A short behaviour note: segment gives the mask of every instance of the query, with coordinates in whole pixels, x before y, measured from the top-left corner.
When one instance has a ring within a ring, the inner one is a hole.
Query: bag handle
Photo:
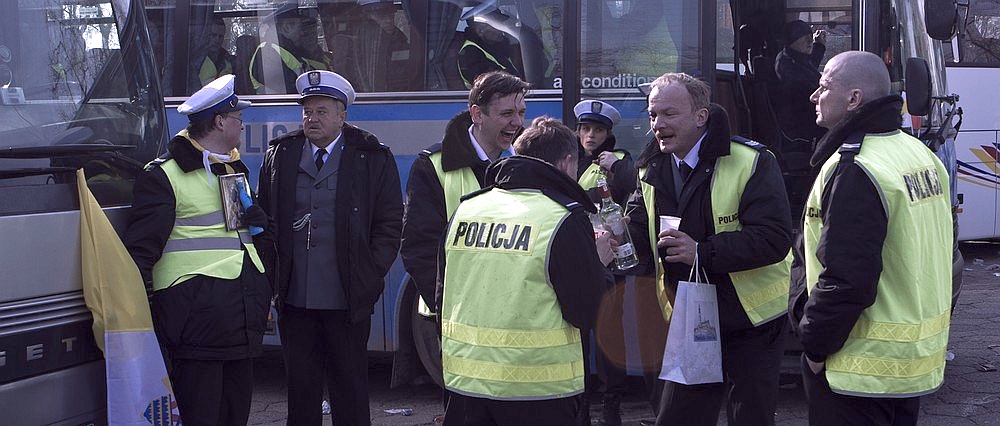
[[[698,243],[696,240],[695,245],[695,252],[693,264],[690,270],[688,281],[689,282],[704,284],[711,284],[708,280],[707,273],[703,271],[700,267],[698,253]]]

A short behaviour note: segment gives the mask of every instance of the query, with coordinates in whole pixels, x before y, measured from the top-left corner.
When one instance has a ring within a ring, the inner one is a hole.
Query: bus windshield
[[[0,144],[0,188],[67,182],[67,173],[83,166],[88,177],[106,181],[130,180],[136,171],[157,152],[165,131],[161,101],[155,84],[149,85],[154,68],[148,50],[148,39],[142,25],[142,15],[131,17],[129,0],[82,1],[78,0],[2,0],[4,13],[0,15]]]

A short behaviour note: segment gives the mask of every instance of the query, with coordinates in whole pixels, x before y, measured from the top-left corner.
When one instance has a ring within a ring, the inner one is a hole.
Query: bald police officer
[[[367,351],[373,306],[384,289],[384,277],[395,258],[399,247],[403,206],[399,178],[392,152],[372,134],[346,122],[347,110],[355,100],[354,87],[340,75],[327,71],[310,71],[299,76],[296,83],[302,106],[303,128],[271,140],[262,165],[259,184],[261,206],[275,217],[277,255],[277,305],[288,381],[288,425],[318,425],[322,422],[321,404],[325,384],[329,389],[335,424],[369,425]]]
[[[796,286],[803,292],[792,300],[791,313],[803,343],[802,369],[811,425],[869,424],[874,425],[916,425],[920,396],[935,392],[943,382],[951,303],[951,268],[953,231],[948,176],[944,165],[925,145],[900,129],[903,98],[891,93],[890,77],[883,59],[869,52],[850,51],[835,56],[826,65],[818,88],[810,98],[817,105],[816,124],[829,129],[811,160],[813,166],[823,165],[806,202],[802,241],[797,245]]]
[[[271,293],[260,258],[246,226],[234,230],[227,229],[217,176],[248,172],[237,151],[242,135],[242,111],[251,104],[238,99],[233,93],[234,75],[225,75],[211,82],[178,107],[178,112],[189,117],[189,125],[170,141],[167,154],[149,163],[136,181],[130,221],[125,236],[125,242],[147,285],[153,289],[151,308],[156,334],[164,348],[179,409],[186,425],[247,424],[252,393],[252,358],[260,354]],[[267,216],[259,207],[251,206],[241,219],[245,225],[267,227]]]

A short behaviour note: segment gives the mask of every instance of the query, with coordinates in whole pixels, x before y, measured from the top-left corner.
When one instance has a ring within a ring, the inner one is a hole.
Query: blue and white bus
[[[260,94],[249,69],[259,44],[280,42],[271,14],[285,4],[271,0],[0,0],[0,205],[0,424],[104,424],[104,366],[90,336],[90,315],[83,304],[79,260],[79,217],[72,171],[83,166],[92,191],[118,226],[123,223],[133,180],[142,165],[165,151],[167,138],[186,124],[174,109],[201,85],[203,76],[228,69],[238,77],[239,93],[255,102],[244,114],[243,159],[256,170],[269,139],[301,126],[296,94],[266,85]],[[877,53],[887,61],[897,92],[921,75],[928,88],[907,93],[915,133],[954,153],[948,115],[955,107],[948,97],[940,44],[926,35],[922,2],[899,0],[611,0],[290,0],[307,20],[281,31],[300,42],[317,67],[328,67],[350,78],[360,93],[347,120],[376,134],[395,153],[404,185],[417,152],[441,139],[447,120],[465,108],[467,95],[460,57],[474,35],[490,40],[490,54],[503,55],[507,67],[534,85],[528,99],[528,119],[545,114],[572,120],[571,108],[580,98],[601,98],[615,105],[625,118],[615,130],[619,146],[637,153],[649,139],[645,99],[636,86],[671,70],[699,75],[713,86],[714,100],[730,110],[733,129],[769,145],[787,162],[797,155],[783,140],[769,102],[770,68],[783,43],[780,34],[783,23],[797,18],[829,32],[827,58],[840,51],[857,48]],[[397,381],[406,382],[421,363],[434,377],[436,336],[414,319],[415,293],[398,261],[390,272],[373,321],[369,350],[396,353]],[[640,340],[630,310],[626,308],[626,349],[622,356],[634,370]],[[911,79],[908,58],[923,58],[928,67]],[[280,73],[284,60],[260,66]],[[626,301],[632,302],[633,280],[626,285]],[[808,176],[788,169],[790,181]]]
[[[785,22],[799,19],[828,32],[826,60],[843,50],[864,49],[885,57],[897,91],[902,91],[907,57],[920,57],[928,63],[935,96],[945,95],[940,43],[926,36],[922,5],[900,0],[778,0],[761,2],[680,0],[565,1],[561,0],[292,0],[299,22],[287,26],[273,17],[275,11],[290,4],[279,0],[156,0],[145,3],[151,38],[159,61],[170,132],[181,130],[186,121],[173,109],[213,74],[206,72],[206,60],[237,75],[238,93],[255,102],[244,114],[245,131],[241,157],[254,169],[272,138],[302,126],[297,97],[285,84],[260,84],[262,70],[295,66],[328,68],[350,79],[360,94],[348,112],[348,121],[376,134],[396,155],[404,188],[412,161],[422,149],[441,140],[447,120],[468,107],[462,50],[474,41],[495,57],[510,57],[507,70],[523,77],[533,85],[527,104],[527,119],[542,115],[573,118],[567,111],[581,98],[598,97],[614,104],[623,114],[623,121],[615,130],[619,146],[637,153],[649,139],[644,97],[636,87],[666,72],[681,71],[697,75],[712,83],[715,100],[731,112],[733,128],[775,148],[790,164],[803,159],[782,137],[768,100],[774,57],[783,45],[781,29]],[[377,306],[369,343],[369,350],[408,353],[415,347],[426,365],[434,364],[433,330],[422,330],[414,317],[415,292],[398,260],[387,277],[384,295]],[[928,135],[950,125],[942,118],[954,105],[935,97],[922,123]],[[292,61],[272,55],[273,63],[254,66],[260,47],[275,43],[307,60]],[[808,171],[787,170],[789,181],[810,179]]]

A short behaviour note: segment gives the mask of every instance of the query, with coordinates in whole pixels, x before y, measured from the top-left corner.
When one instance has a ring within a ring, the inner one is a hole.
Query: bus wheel
[[[441,357],[440,339],[436,322],[436,317],[426,317],[418,313],[417,305],[419,298],[415,296],[412,300],[411,319],[411,328],[414,345],[420,360],[427,373],[438,386],[444,387]]]

